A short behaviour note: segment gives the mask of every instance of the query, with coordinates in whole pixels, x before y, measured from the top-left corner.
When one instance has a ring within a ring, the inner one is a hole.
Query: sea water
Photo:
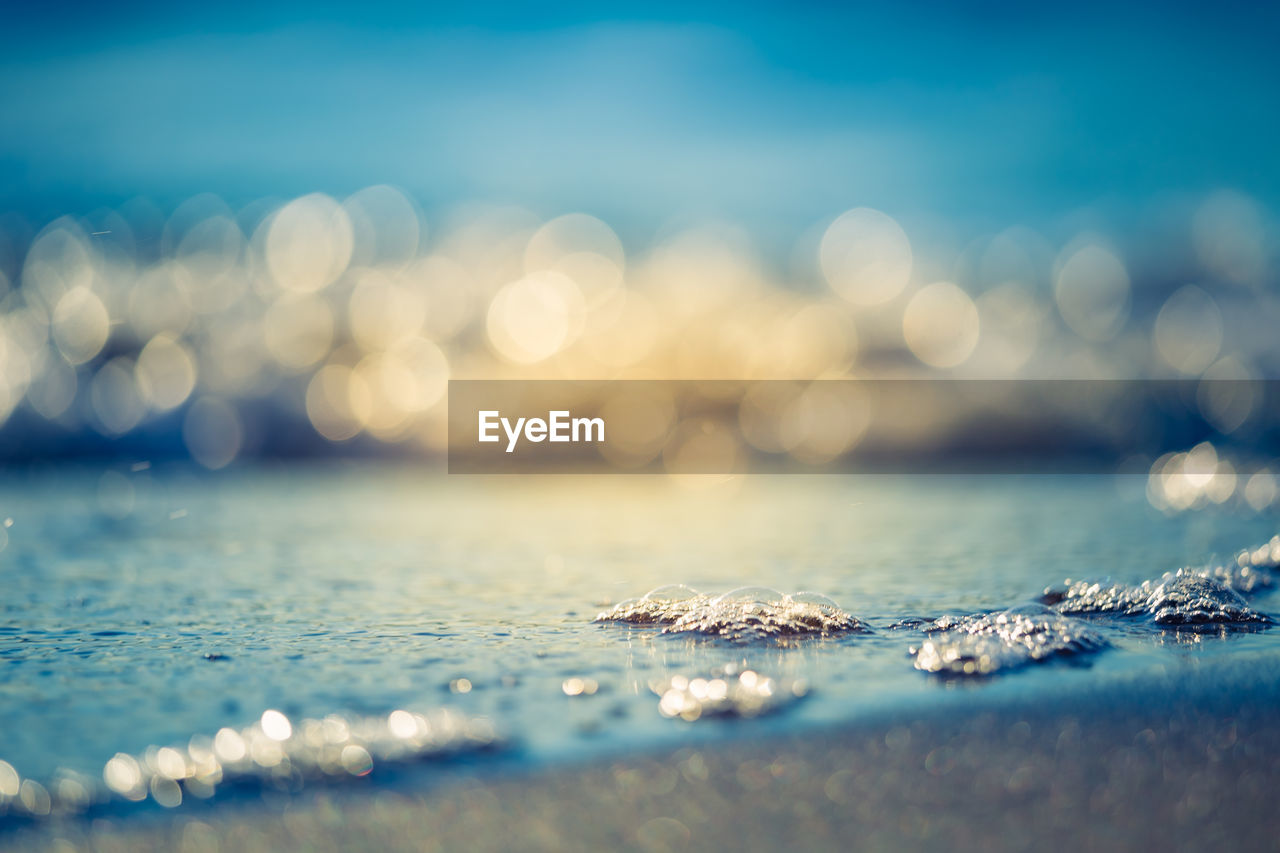
[[[421,764],[460,754],[482,766],[495,753],[530,767],[700,739],[745,738],[950,703],[958,709],[1028,697],[1053,698],[1154,673],[1165,679],[1224,660],[1277,660],[1280,638],[1267,619],[1280,608],[1267,583],[1252,583],[1238,602],[1257,617],[1172,623],[1145,612],[1089,612],[1082,596],[1168,608],[1205,601],[1202,587],[1170,586],[1166,571],[1240,565],[1239,551],[1269,547],[1277,518],[1230,506],[1166,516],[1148,505],[1143,478],[1091,476],[764,476],[732,480],[649,477],[458,477],[407,467],[352,463],[240,469],[211,475],[144,465],[10,472],[0,491],[0,791],[9,819],[65,809],[143,801],[176,808],[231,781],[295,791],[310,784],[366,784],[384,765]],[[644,609],[645,594],[678,615],[667,621],[609,616]]]

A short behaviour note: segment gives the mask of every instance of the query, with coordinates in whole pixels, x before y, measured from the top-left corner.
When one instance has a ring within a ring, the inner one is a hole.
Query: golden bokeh
[[[270,401],[270,418],[300,418],[325,441],[395,443],[405,452],[439,454],[445,447],[449,379],[668,379],[787,380],[783,385],[747,387],[726,420],[682,422],[673,401],[654,401],[650,417],[623,411],[610,465],[684,469],[697,451],[736,465],[750,453],[821,465],[857,455],[870,403],[836,395],[813,380],[859,378],[1184,378],[1200,382],[1198,412],[1224,436],[1247,427],[1257,414],[1268,339],[1227,335],[1242,311],[1237,291],[1271,274],[1266,212],[1252,199],[1232,191],[1210,195],[1186,214],[1187,241],[1205,276],[1138,292],[1126,253],[1095,230],[1044,234],[1021,225],[961,242],[865,205],[816,224],[781,265],[751,233],[731,223],[682,219],[662,228],[648,245],[633,244],[601,218],[578,210],[544,218],[518,207],[471,205],[428,218],[403,191],[379,184],[338,200],[322,193],[235,209],[209,193],[183,202],[167,215],[143,200],[82,220],[65,216],[30,234],[13,274],[0,280],[0,423],[24,407],[36,417],[120,437],[174,410],[192,460],[219,469],[253,452],[255,420],[246,411]],[[945,425],[946,412],[932,409],[895,425],[893,434],[904,443],[928,444]],[[1163,507],[1186,504],[1185,470],[1159,469]],[[1244,462],[1235,491],[1261,503],[1271,481]]]

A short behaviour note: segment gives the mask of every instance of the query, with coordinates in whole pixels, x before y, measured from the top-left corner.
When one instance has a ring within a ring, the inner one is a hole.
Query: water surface
[[[1146,504],[1143,477],[757,477],[715,486],[685,484],[662,478],[466,478],[365,464],[238,470],[211,477],[158,468],[10,473],[0,492],[0,515],[13,519],[0,560],[0,756],[25,777],[48,779],[61,767],[99,779],[108,759],[254,721],[268,708],[297,719],[446,707],[489,720],[519,760],[533,765],[703,738],[739,738],[945,703],[962,707],[1077,691],[1157,673],[1174,680],[1226,656],[1273,661],[1280,650],[1277,631],[1175,630],[1122,619],[1096,623],[1109,647],[1078,661],[1051,661],[987,679],[941,679],[916,670],[907,649],[922,635],[889,627],[904,618],[975,614],[1027,602],[1067,578],[1102,577],[1135,584],[1181,566],[1231,561],[1239,549],[1265,543],[1276,531],[1275,519],[1220,509],[1167,517]],[[872,630],[786,643],[736,643],[661,634],[646,626],[594,624],[596,614],[617,602],[672,582],[712,593],[747,586],[823,592]],[[661,713],[653,687],[728,669],[805,685],[804,697],[756,720],[717,715],[690,722]],[[1260,612],[1280,611],[1266,590],[1248,600]]]

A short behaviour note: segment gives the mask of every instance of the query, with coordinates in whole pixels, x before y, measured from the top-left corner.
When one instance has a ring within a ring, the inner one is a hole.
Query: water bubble
[[[1072,581],[1047,589],[1040,600],[1057,612],[1071,614],[1115,614],[1133,616],[1150,615],[1160,624],[1191,624],[1199,622],[1227,622],[1256,623],[1269,621],[1267,617],[1249,608],[1240,595],[1276,585],[1280,562],[1280,549],[1269,544],[1244,552],[1245,557],[1230,564],[1181,569],[1138,584],[1115,583],[1108,579]]]
[[[1145,607],[1157,625],[1193,626],[1211,623],[1257,623],[1270,622],[1269,618],[1249,607],[1240,595],[1218,580],[1211,577],[1179,572],[1164,577],[1152,590]]]
[[[776,590],[765,587],[755,587],[749,586],[735,589],[718,596],[712,600],[712,606],[716,606],[733,603],[738,604],[755,604],[768,605],[781,602],[784,598],[783,594]]]
[[[1001,612],[997,618],[1006,622],[1015,620],[1020,617],[1035,618],[1041,618],[1052,615],[1053,611],[1047,606],[1041,603],[1028,602],[1011,607]]]
[[[694,634],[737,641],[746,641],[808,636],[823,636],[845,632],[864,632],[868,630],[856,618],[842,611],[828,598],[816,593],[799,593],[795,596],[787,596],[775,590],[763,587],[744,587],[716,596],[695,593],[687,587],[677,584],[672,592],[659,592],[669,588],[661,588],[640,599],[622,603],[596,617],[596,621],[660,625],[664,634]]]
[[[938,630],[911,651],[916,668],[925,672],[953,676],[985,676],[1056,658],[1098,652],[1110,646],[1106,638],[1082,621],[1065,616],[1039,605],[1030,605],[995,614],[987,614],[937,621]]]
[[[785,597],[795,603],[817,607],[831,613],[839,612],[840,608],[834,600],[820,593],[808,591],[801,591]]]
[[[695,589],[683,584],[670,584],[655,588],[647,593],[642,597],[642,601],[681,601],[695,598],[700,595]]]

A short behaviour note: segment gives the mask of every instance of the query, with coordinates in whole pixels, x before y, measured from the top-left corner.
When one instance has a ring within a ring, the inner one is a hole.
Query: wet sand
[[[121,850],[422,850],[777,849],[937,850],[942,849],[1273,849],[1280,827],[1275,791],[1280,789],[1280,681],[1277,663],[1251,656],[1224,667],[1194,665],[1107,688],[989,706],[980,685],[963,687],[974,701],[950,702],[907,720],[887,716],[850,726],[753,740],[750,720],[730,723],[734,737],[682,749],[533,771],[482,763],[448,769],[429,785],[378,784],[164,813],[134,814],[29,827],[2,840],[18,848]]]

